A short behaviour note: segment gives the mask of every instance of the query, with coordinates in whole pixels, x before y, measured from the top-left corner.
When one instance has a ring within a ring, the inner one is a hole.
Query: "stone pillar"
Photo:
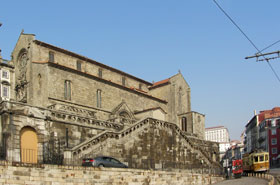
[[[64,157],[63,164],[65,165],[69,165],[72,163],[70,162],[74,160],[73,159],[72,152],[69,150],[65,150],[64,153]]]

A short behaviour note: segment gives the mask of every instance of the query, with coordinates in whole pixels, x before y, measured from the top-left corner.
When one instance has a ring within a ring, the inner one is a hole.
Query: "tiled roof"
[[[148,89],[151,89],[159,87],[166,85],[170,83],[170,78],[163,80],[153,83],[153,85]]]
[[[141,89],[133,87],[130,87],[130,89],[144,93],[148,94],[147,93],[147,92]]]
[[[274,107],[274,108],[270,110],[266,110],[260,111],[260,113],[258,115],[259,122],[261,122],[265,119],[276,118],[276,117],[280,117],[280,107]]]

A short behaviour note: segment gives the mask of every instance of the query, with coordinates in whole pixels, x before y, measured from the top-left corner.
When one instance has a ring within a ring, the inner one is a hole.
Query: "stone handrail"
[[[73,151],[78,151],[79,149],[80,148],[88,144],[93,140],[96,138],[99,138],[101,136],[102,137],[105,133],[109,132],[105,130],[105,131],[102,132],[98,134],[92,138],[81,143],[75,146],[70,150]]]

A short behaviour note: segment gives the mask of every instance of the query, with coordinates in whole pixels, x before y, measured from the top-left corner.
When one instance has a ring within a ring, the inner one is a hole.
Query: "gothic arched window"
[[[71,100],[71,81],[67,80],[65,80],[64,85],[64,96],[65,100]]]

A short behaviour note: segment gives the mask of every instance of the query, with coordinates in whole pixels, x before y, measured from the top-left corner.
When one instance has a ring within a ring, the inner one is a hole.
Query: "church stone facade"
[[[7,151],[5,156],[7,160],[28,163],[44,163],[58,154],[63,164],[72,163],[80,164],[85,157],[101,155],[109,155],[119,159],[130,167],[159,169],[170,168],[187,168],[191,166],[218,166],[218,144],[204,140],[205,125],[204,127],[205,116],[191,110],[191,100],[190,87],[180,72],[172,77],[155,83],[151,83],[119,70],[67,50],[35,39],[35,35],[22,33],[19,38],[11,55],[11,60],[7,63],[1,63],[1,71],[9,72],[9,79],[2,81],[2,86],[9,87],[9,96],[5,98],[1,89],[1,145]]]

